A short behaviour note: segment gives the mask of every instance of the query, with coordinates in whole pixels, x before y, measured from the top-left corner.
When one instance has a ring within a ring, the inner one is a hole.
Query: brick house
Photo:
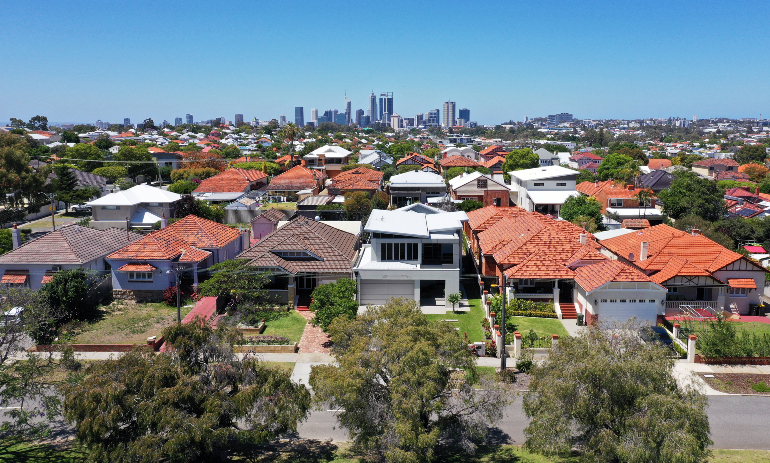
[[[312,194],[317,194],[323,189],[325,176],[322,170],[310,169],[304,166],[295,166],[272,179],[266,188],[271,194],[287,196],[288,200],[296,199],[298,191],[308,190],[312,191]]]
[[[706,159],[692,163],[692,171],[700,175],[714,178],[717,172],[738,172],[739,163],[733,159]]]
[[[343,195],[348,192],[363,191],[371,198],[375,192],[383,190],[383,172],[378,171],[364,167],[357,168],[343,172],[335,177],[332,182],[328,187],[328,191],[330,195]]]
[[[494,179],[490,176],[482,174],[479,172],[473,172],[455,177],[449,181],[449,191],[453,199],[458,200],[473,200],[481,202],[486,206],[508,206],[510,202],[510,189],[502,183]]]

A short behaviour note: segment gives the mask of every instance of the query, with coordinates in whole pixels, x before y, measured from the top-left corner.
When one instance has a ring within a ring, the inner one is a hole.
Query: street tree
[[[310,379],[316,405],[340,410],[337,417],[341,425],[348,430],[355,447],[391,462],[416,462],[431,461],[436,458],[435,449],[441,443],[454,444],[471,453],[484,438],[489,424],[501,416],[501,408],[511,400],[500,383],[482,383],[484,392],[480,393],[472,387],[478,383],[475,360],[461,336],[449,324],[427,320],[416,301],[400,298],[392,299],[382,306],[371,306],[355,319],[339,316],[328,328],[337,365],[313,366]],[[460,376],[455,370],[464,370],[464,381]]]
[[[573,223],[577,217],[587,217],[592,219],[595,224],[601,224],[603,218],[601,210],[601,205],[596,198],[582,195],[568,197],[560,209],[559,214],[563,219]]]
[[[701,178],[691,171],[683,171],[674,173],[675,177],[669,188],[659,192],[658,197],[663,204],[663,212],[673,219],[677,219],[690,215],[698,216],[710,221],[717,221],[723,217],[725,209],[723,193],[715,182]]]
[[[71,161],[80,171],[91,172],[95,169],[102,167],[104,158],[103,152],[95,146],[87,143],[81,143],[72,147],[68,147],[61,157],[63,159],[71,159]]]
[[[185,462],[229,461],[235,458],[247,460],[258,455],[254,446],[268,442],[287,432],[296,432],[297,424],[306,417],[311,401],[309,391],[302,385],[293,383],[288,373],[267,365],[248,355],[241,360],[233,353],[232,344],[239,339],[225,328],[214,331],[204,324],[190,323],[171,326],[162,331],[167,343],[175,349],[159,355],[148,349],[136,349],[117,358],[89,366],[82,381],[64,385],[64,416],[75,425],[76,438],[87,453],[87,461],[102,462],[164,461]]]
[[[538,453],[568,455],[574,447],[582,453],[586,461],[607,462],[705,462],[710,443],[706,396],[696,389],[679,385],[673,371],[675,360],[670,357],[667,348],[659,344],[643,341],[634,322],[618,326],[588,327],[580,336],[561,338],[545,362],[533,370],[529,390],[523,398],[523,409],[530,421],[525,431],[527,448]]]
[[[203,296],[219,297],[235,301],[235,305],[252,304],[263,298],[266,292],[262,289],[269,281],[265,273],[252,266],[248,265],[248,259],[233,259],[216,264],[209,268],[210,278],[199,285],[199,294]]]
[[[127,145],[122,145],[117,153],[113,156],[113,160],[118,161],[127,169],[129,177],[134,178],[140,175],[151,176],[157,172],[157,165],[153,162],[153,158],[146,146],[142,145],[131,146]]]
[[[522,149],[515,149],[510,151],[506,157],[506,159],[502,166],[503,173],[508,179],[508,172],[518,170],[534,168],[538,167],[540,163],[539,157],[530,148],[524,148]]]

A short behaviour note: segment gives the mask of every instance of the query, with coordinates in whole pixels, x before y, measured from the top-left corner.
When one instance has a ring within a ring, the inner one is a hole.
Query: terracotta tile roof
[[[243,156],[231,161],[231,164],[241,163],[252,162],[262,162],[266,160],[263,158],[257,157]]]
[[[606,188],[612,188],[614,185],[614,181],[608,180],[609,181],[593,182],[586,181],[580,183],[576,185],[576,190],[588,196],[594,196],[598,193]]]
[[[403,164],[408,165],[412,164],[433,167],[435,170],[435,165],[433,161],[426,157],[418,153],[411,153],[411,154],[401,159],[396,162],[396,167]]]
[[[120,267],[117,271],[126,272],[152,272],[158,268],[148,263],[129,263]]]
[[[564,264],[570,268],[574,267],[578,267],[608,260],[605,256],[601,254],[594,248],[587,246],[581,246]]]
[[[261,181],[267,183],[268,174],[256,169],[245,169],[231,168],[219,174],[202,181],[195,192],[211,192],[215,193],[228,192],[246,192],[250,190],[253,183]]]
[[[491,145],[479,152],[480,155],[485,156],[493,155],[500,152],[504,150],[503,146],[499,145]]]
[[[749,175],[743,172],[723,171],[716,171],[714,175],[714,179],[718,181],[723,180],[731,180],[748,181],[751,183],[755,183],[750,181]]]
[[[252,221],[253,221],[260,217],[268,220],[274,224],[287,219],[287,215],[283,210],[276,208],[270,208],[255,217]]]
[[[726,189],[725,194],[727,196],[731,196],[743,198],[748,199],[754,199],[761,200],[760,196],[755,194],[744,187],[738,187],[734,188]]]
[[[650,159],[648,163],[647,167],[652,170],[660,170],[672,166],[671,160],[667,159]]]
[[[299,217],[261,239],[257,244],[240,254],[238,258],[249,259],[248,265],[259,267],[279,267],[292,274],[303,272],[349,272],[357,254],[356,245],[358,241],[358,236],[337,229],[322,222],[317,222],[303,217]],[[322,259],[285,259],[274,252],[280,250],[304,250]]]
[[[55,273],[53,271],[49,270],[47,271],[46,271],[41,281],[41,284],[45,284],[50,283],[53,279]]]
[[[581,267],[575,270],[575,282],[578,284],[588,293],[610,282],[648,282],[652,281],[649,277],[637,269],[618,261],[607,260],[605,261]]]
[[[319,185],[319,181],[323,178],[323,174],[319,171],[298,165],[273,178],[267,187],[267,191],[299,191],[307,189],[313,189]]]
[[[639,192],[645,189],[641,188],[636,188],[632,189],[615,187],[605,188],[601,192],[609,199],[628,199],[636,197]],[[651,198],[655,198],[653,191],[648,189],[646,191],[648,192]]]
[[[328,189],[345,190],[376,190],[380,189],[384,173],[364,167],[357,168],[343,172],[334,177],[333,182],[329,185]]]
[[[711,158],[702,160],[691,163],[694,166],[703,166],[707,167],[715,165],[734,166],[739,166],[739,163],[733,159],[716,159]]]
[[[625,228],[636,229],[646,228],[650,227],[649,220],[645,219],[624,219],[621,224],[621,228]]]
[[[482,165],[471,159],[465,157],[463,156],[455,155],[446,158],[439,161],[442,167],[446,168],[457,167],[472,167],[474,168]]]
[[[574,278],[575,273],[560,262],[546,257],[542,257],[532,254],[527,259],[517,266],[505,270],[505,274],[508,278],[517,279],[543,279],[562,278],[569,279]]]
[[[593,169],[597,169],[599,168],[601,164],[598,162],[592,162],[585,164],[580,168],[586,170]]]
[[[291,156],[289,155],[284,155],[284,156],[277,158],[274,162],[280,165],[282,165],[286,163],[287,162],[291,161]],[[297,159],[296,156],[295,159]]]
[[[49,233],[33,241],[28,241],[18,248],[0,256],[0,264],[84,264],[97,258],[105,256],[131,242],[142,238],[139,234],[115,228],[101,230],[73,225],[68,225]]]
[[[572,156],[568,159],[575,161],[586,158],[589,159],[596,161],[601,161],[603,158],[590,152],[577,152]]]
[[[740,288],[755,289],[757,288],[755,280],[751,278],[736,278],[734,279],[728,279],[728,285],[733,288]]]
[[[467,214],[469,218],[469,225],[474,232],[480,232],[495,224],[501,219],[505,217],[512,217],[527,214],[527,210],[517,207],[508,207],[488,206],[483,208],[472,211]]]
[[[503,162],[504,163],[506,159],[500,156],[495,156],[481,164],[485,167],[490,168],[497,165],[499,163],[501,167]]]
[[[168,235],[173,235],[198,248],[203,248],[210,249],[223,247],[235,240],[241,238],[241,232],[235,228],[193,215],[189,215],[184,218],[168,226],[164,229],[157,232]]]
[[[25,284],[29,276],[29,271],[10,270],[6,270],[4,274],[0,280],[0,284],[17,284],[21,285]]]

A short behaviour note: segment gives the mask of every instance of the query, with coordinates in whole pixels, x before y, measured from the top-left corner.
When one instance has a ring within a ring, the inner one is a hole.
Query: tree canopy
[[[764,165],[765,160],[768,156],[765,145],[744,145],[735,155],[735,160],[740,164],[747,164],[752,163]]]
[[[340,279],[333,283],[323,284],[316,287],[312,293],[312,301],[309,309],[316,314],[312,322],[324,330],[328,329],[329,325],[339,316],[344,316],[350,318],[355,318],[358,310],[358,304],[355,297],[357,293],[357,285],[355,281],[350,279]]]
[[[128,176],[133,178],[139,175],[151,176],[157,172],[157,167],[153,162],[152,156],[146,146],[142,145],[131,146],[127,145],[123,145],[113,157],[113,160],[125,162],[125,166],[128,172]]]
[[[723,193],[715,182],[698,177],[695,173],[687,171],[674,173],[675,177],[669,188],[658,193],[658,198],[663,202],[663,211],[673,219],[677,219],[689,215],[698,216],[710,221],[717,221],[723,217],[725,209]]]
[[[612,153],[605,157],[597,170],[597,175],[600,181],[613,180],[629,183],[639,174],[639,168],[637,162],[627,155],[620,153]]]
[[[577,217],[587,217],[593,220],[597,226],[602,223],[603,218],[601,205],[597,199],[580,194],[580,195],[569,197],[563,204],[560,209],[559,214],[562,218],[570,222],[574,222]]]
[[[509,171],[511,171],[534,168],[538,167],[540,164],[539,156],[534,153],[531,149],[527,148],[515,149],[510,151],[506,157],[506,159],[502,166],[502,170],[506,176]]]

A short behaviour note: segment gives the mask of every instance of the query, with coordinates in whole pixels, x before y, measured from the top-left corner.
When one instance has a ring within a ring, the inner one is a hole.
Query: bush
[[[244,345],[289,345],[293,343],[287,338],[282,336],[268,335],[258,335],[244,338]]]
[[[278,164],[273,162],[246,162],[242,163],[235,163],[230,166],[233,168],[253,170],[259,170],[270,176],[278,175],[283,172],[284,169]]]
[[[309,309],[315,313],[314,324],[321,327],[325,331],[336,317],[343,316],[352,319],[356,317],[358,306],[355,296],[357,292],[357,286],[355,281],[350,279],[343,279],[333,283],[318,286],[312,293],[312,302]]]
[[[212,177],[220,173],[219,170],[212,168],[184,168],[182,169],[178,169],[171,172],[170,177],[173,182],[195,178],[202,180]]]
[[[459,204],[457,206],[458,209],[467,213],[475,210],[483,208],[484,206],[483,202],[468,199],[463,201]]]
[[[531,350],[525,349],[522,353],[517,360],[515,365],[516,369],[523,373],[527,373],[534,367],[534,363],[533,354]]]
[[[168,191],[182,195],[191,194],[194,190],[198,188],[199,184],[195,182],[191,181],[184,180],[180,180],[175,182],[168,187]]]
[[[515,370],[507,369],[505,370],[501,370],[496,373],[498,373],[498,377],[501,382],[512,384],[516,382]]]

